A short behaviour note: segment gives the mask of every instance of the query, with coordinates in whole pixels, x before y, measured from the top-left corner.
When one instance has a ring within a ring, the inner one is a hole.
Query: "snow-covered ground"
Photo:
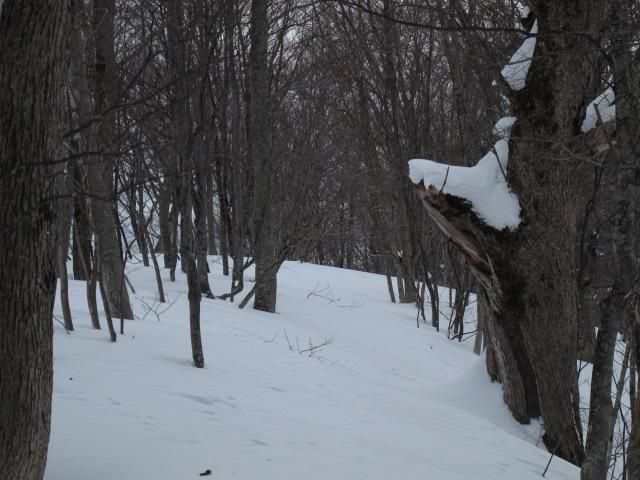
[[[137,320],[126,322],[124,336],[110,344],[105,326],[99,331],[91,329],[82,282],[71,282],[70,291],[76,331],[68,335],[59,323],[54,323],[54,364],[55,374],[52,433],[46,480],[187,480],[211,469],[214,479],[270,480],[521,479],[540,479],[550,454],[534,445],[538,440],[535,426],[523,427],[514,422],[502,402],[500,386],[490,383],[482,359],[472,353],[470,344],[453,342],[424,323],[417,330],[414,306],[390,304],[382,276],[288,261],[279,273],[278,314],[266,314],[218,300],[202,300],[202,322],[206,367],[198,370],[191,365],[185,277],[180,273],[173,285],[163,273],[170,304],[154,305],[155,287],[153,269],[140,267],[128,273],[137,293],[133,297]],[[555,457],[546,479],[578,479],[578,469]],[[223,294],[229,286],[216,259],[212,259],[213,290]],[[327,341],[331,342],[311,355],[299,351]],[[56,305],[56,317],[61,318],[60,306]]]

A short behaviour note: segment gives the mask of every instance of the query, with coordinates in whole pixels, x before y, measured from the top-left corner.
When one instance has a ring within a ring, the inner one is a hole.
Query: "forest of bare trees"
[[[139,264],[155,271],[159,302],[164,302],[163,269],[173,282],[183,269],[188,285],[188,322],[195,368],[217,357],[201,340],[200,303],[217,300],[272,313],[278,311],[278,272],[286,259],[378,273],[391,302],[416,304],[419,327],[446,329],[452,341],[475,336],[475,351],[485,356],[490,378],[502,384],[505,402],[518,423],[541,418],[548,452],[582,467],[582,479],[640,478],[640,295],[638,254],[640,231],[640,3],[636,0],[426,0],[421,2],[328,0],[0,0],[0,300],[0,477],[9,480],[41,480],[46,464],[52,389],[52,312],[55,294],[59,294],[67,331],[75,329],[67,293],[69,279],[86,281],[86,301],[94,329],[106,328],[113,343],[135,317],[126,267]],[[513,228],[497,228],[484,221],[468,199],[446,191],[447,175],[439,185],[411,181],[408,160],[419,157],[458,167],[473,167],[496,143],[494,124],[506,115],[516,117],[508,138],[509,162],[504,178],[520,205],[520,222]],[[524,85],[515,87],[500,72],[526,37],[537,39]],[[583,128],[588,105],[608,88],[615,97],[615,118],[596,105],[594,126]],[[589,412],[581,412],[578,386],[581,362],[593,363]],[[209,255],[219,255],[227,283],[212,284]],[[477,331],[465,332],[464,312],[477,297]],[[448,300],[454,309],[451,319],[441,314],[439,304]],[[450,286],[450,299],[440,299],[438,286]],[[583,432],[581,415],[588,417],[588,430]],[[245,275],[255,265],[255,278]]]

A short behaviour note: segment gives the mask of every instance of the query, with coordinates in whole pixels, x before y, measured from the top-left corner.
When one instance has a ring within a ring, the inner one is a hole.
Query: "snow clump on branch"
[[[585,133],[599,125],[598,113],[600,116],[600,120],[605,123],[616,118],[615,96],[612,88],[608,88],[588,105],[586,112],[586,114],[581,126],[581,131]]]
[[[411,181],[417,184],[423,182],[426,187],[433,186],[443,193],[462,198],[470,202],[473,210],[486,224],[498,230],[507,228],[513,230],[517,228],[520,222],[520,206],[517,196],[510,191],[506,178],[509,150],[507,133],[505,137],[497,141],[492,150],[488,153],[473,167],[449,166],[429,160],[415,159],[409,161]],[[496,129],[504,133],[506,129],[497,129],[501,122],[506,123],[515,121],[515,117],[508,117],[496,123]]]
[[[511,58],[508,64],[502,69],[501,73],[504,79],[513,91],[518,91],[523,89],[526,84],[526,80],[533,56],[536,45],[536,36],[538,32],[538,25],[536,20],[533,25],[528,36]]]

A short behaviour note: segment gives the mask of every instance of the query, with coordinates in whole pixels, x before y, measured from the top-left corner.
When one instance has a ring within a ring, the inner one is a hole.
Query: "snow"
[[[424,159],[409,160],[410,174],[411,180],[416,184],[423,182],[426,187],[432,186],[445,193],[462,198],[469,201],[474,212],[488,225],[498,230],[507,229],[516,229],[520,222],[520,206],[516,195],[511,192],[507,183],[505,176],[507,170],[509,147],[507,138],[501,138],[494,146],[492,150],[488,153],[473,167],[451,166]],[[496,124],[496,129],[503,135],[516,118],[506,117],[514,120],[502,120]]]
[[[509,139],[511,129],[517,119],[513,116],[508,116],[500,119],[495,125],[493,131],[494,135],[504,139]]]
[[[526,84],[526,80],[535,49],[536,45],[536,36],[538,32],[538,25],[536,20],[533,25],[528,36],[511,58],[508,64],[502,69],[501,74],[512,90],[517,91],[522,90]]]
[[[442,480],[472,479],[539,479],[550,455],[536,445],[540,428],[518,426],[504,406],[500,385],[490,383],[481,357],[472,354],[470,342],[452,342],[426,324],[416,329],[414,306],[389,303],[384,276],[286,261],[279,274],[278,314],[267,314],[218,300],[202,300],[202,327],[206,366],[197,370],[191,365],[185,276],[177,269],[178,282],[170,283],[166,271],[162,271],[169,303],[157,306],[152,268],[132,267],[127,273],[137,293],[131,297],[138,319],[126,322],[125,331],[114,345],[108,341],[108,332],[91,330],[83,282],[70,281],[71,306],[77,331],[67,335],[61,325],[54,321],[54,391],[52,436],[45,480],[165,480],[199,478],[199,473],[211,469],[213,479],[240,479],[375,480],[431,478]],[[555,457],[546,478],[552,480],[579,479],[579,469]],[[218,294],[225,291],[230,281],[221,275],[220,259],[211,257],[213,288]],[[311,356],[297,353],[311,342],[316,345],[332,338],[333,342]],[[59,303],[54,314],[61,319]]]
[[[530,8],[526,5],[519,5],[517,6],[520,17],[520,18],[524,18],[523,19],[528,17],[530,13]]]
[[[598,115],[596,111],[596,105],[603,124],[616,118],[615,96],[612,88],[608,88],[588,105],[587,108],[586,114],[581,126],[581,131],[584,133],[595,128],[598,124]]]

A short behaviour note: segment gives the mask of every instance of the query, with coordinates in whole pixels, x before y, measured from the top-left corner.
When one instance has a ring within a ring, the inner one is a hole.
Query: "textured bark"
[[[218,191],[219,214],[220,236],[220,254],[222,258],[223,276],[229,276],[229,251],[231,222],[230,217],[229,204],[225,190],[227,170],[223,163],[221,158],[217,155],[214,167],[217,187]]]
[[[616,165],[616,205],[614,217],[614,251],[618,265],[616,281],[610,293],[610,304],[614,306],[613,313],[628,318],[638,363],[638,320],[638,276],[640,272],[637,254],[639,246],[640,231],[638,223],[640,215],[640,56],[631,49],[636,39],[633,33],[638,19],[632,16],[632,3],[628,0],[616,0],[611,2],[611,26],[617,34],[612,41],[611,55],[614,73],[614,90],[616,97],[616,142],[612,149],[612,156]],[[640,428],[638,414],[638,392],[636,389],[633,410],[628,455],[628,480],[640,480]],[[598,447],[598,456],[602,462],[609,459],[600,450],[608,445],[609,437],[601,440],[601,436],[610,432],[602,430],[594,439]],[[601,415],[611,414],[610,398],[605,399],[602,391]],[[613,369],[613,359],[605,358],[601,368],[604,374]],[[604,325],[612,336],[620,323],[609,319],[612,326]],[[601,380],[603,391],[608,384],[610,396],[610,378]],[[594,375],[598,365],[594,362]],[[605,420],[598,418],[603,425]]]
[[[69,332],[74,330],[69,300],[67,261],[73,212],[73,203],[69,175],[64,170],[64,164],[60,164],[55,174],[59,182],[59,196],[56,207],[57,212],[56,231],[56,246],[57,274],[59,279],[60,291],[60,302],[63,313],[63,319],[65,327]]]
[[[198,368],[204,367],[204,359],[200,326],[200,309],[201,293],[196,262],[194,227],[192,219],[193,209],[192,188],[192,178],[194,174],[193,147],[193,136],[191,114],[188,103],[189,93],[186,72],[185,40],[182,22],[184,17],[184,8],[181,0],[173,0],[168,3],[167,30],[167,38],[169,58],[176,72],[177,80],[173,95],[172,113],[175,126],[173,144],[176,161],[181,178],[177,201],[180,211],[180,251],[182,267],[187,276],[191,343],[194,365]]]
[[[479,356],[483,350],[483,341],[484,335],[483,337],[484,327],[484,317],[478,313],[477,316],[476,331],[475,335],[473,351]],[[479,300],[476,299],[478,312],[480,308]]]
[[[411,182],[406,174],[406,149],[402,142],[400,92],[400,88],[398,84],[398,59],[400,52],[398,25],[389,19],[384,19],[382,27],[382,65],[384,77],[384,101],[382,111],[385,117],[386,128],[385,135],[386,147],[391,157],[395,162],[395,168],[398,173],[403,172],[394,183],[392,197],[397,204],[394,214],[394,222],[396,242],[395,248],[399,251],[398,276],[398,299],[400,303],[416,303],[417,295],[415,284],[415,256],[414,247],[417,243],[416,225],[415,218],[416,203],[413,195]],[[383,0],[383,14],[392,19],[395,15],[395,2]]]
[[[156,281],[158,291],[159,303],[165,303],[165,298],[162,280],[160,270],[156,256],[154,252],[150,252],[151,254],[151,258],[154,269]],[[148,227],[145,227],[144,233],[146,241],[148,245],[152,245],[152,243],[148,231]]]
[[[390,255],[385,255],[385,273],[389,295],[392,303],[396,303],[396,300],[392,281],[391,272],[393,261]]]
[[[97,273],[96,272],[97,266],[91,264],[91,258],[86,261],[81,257],[81,264],[85,274],[87,303],[92,325],[96,329],[101,329],[98,313],[97,305],[96,290]],[[73,232],[75,236],[78,232]]]
[[[269,85],[267,0],[252,0],[251,9],[251,50],[249,60],[250,110],[250,131],[251,153],[254,170],[254,210],[255,266],[255,290],[254,309],[275,313],[277,290],[277,275],[275,229],[276,216],[273,210],[273,199],[272,190],[274,171],[272,152],[272,139]]]
[[[211,130],[211,114],[208,101],[205,96],[204,83],[201,89],[193,89],[192,96],[197,126],[196,130],[193,160],[195,177],[192,190],[195,232],[195,254],[200,293],[209,298],[213,298],[208,276],[209,272],[209,267],[207,258],[208,246],[207,216],[208,212],[207,199],[207,179],[210,175],[209,160],[210,155],[209,148],[210,143],[209,138]],[[201,40],[198,49],[199,60],[200,64],[206,64],[209,59],[208,43]],[[205,13],[201,10],[202,5],[196,2],[194,5],[196,18],[205,18]],[[207,38],[206,31],[202,23],[199,27],[203,40]]]
[[[544,442],[551,452],[575,464],[581,464],[583,456],[575,360],[577,356],[576,255],[577,184],[573,159],[584,153],[580,144],[570,142],[578,136],[586,102],[595,96],[597,85],[590,57],[583,52],[589,51],[588,39],[575,35],[545,35],[549,31],[563,30],[586,31],[599,28],[603,5],[600,0],[586,0],[575,2],[536,1],[540,34],[525,89],[513,93],[514,114],[519,119],[512,131],[507,178],[512,190],[518,195],[522,209],[522,221],[516,232],[497,231],[483,224],[462,200],[440,193],[436,187],[424,186],[423,193],[427,210],[438,226],[466,257],[489,302],[491,314],[485,318],[493,372],[503,383],[506,401],[515,417],[522,422],[541,415],[544,422]],[[567,159],[566,150],[575,154]]]
[[[74,205],[73,220],[73,249],[72,253],[73,259],[73,272],[74,280],[88,280],[88,272],[84,267],[90,264],[90,260],[92,255],[91,236],[91,232],[89,212],[85,196],[86,186],[86,180],[84,175],[82,166],[78,162],[74,162],[72,169],[73,173],[73,201]],[[71,47],[71,55],[76,55],[79,49]],[[75,37],[80,37],[79,32],[71,36]],[[80,74],[80,72],[75,72],[75,74]]]
[[[173,191],[173,176],[167,176],[160,187],[160,191],[158,197],[159,220],[160,238],[158,251],[164,254],[164,268],[171,269],[175,269],[175,265],[176,259],[173,251],[172,232],[173,231],[172,224],[173,225],[171,207]]]
[[[238,8],[236,2],[227,2],[225,29],[225,57],[227,61],[225,71],[225,90],[231,91],[230,106],[230,112],[231,138],[229,154],[231,160],[230,183],[229,187],[231,195],[230,202],[233,215],[228,233],[233,261],[232,271],[231,300],[244,289],[244,264],[246,253],[244,243],[246,235],[245,220],[246,213],[245,208],[246,187],[244,183],[245,179],[245,156],[242,151],[242,133],[241,86],[238,78],[237,67],[233,61],[234,53],[233,37],[237,27]]]
[[[216,241],[216,224],[213,205],[214,199],[214,191],[213,176],[212,172],[208,172],[206,179],[206,198],[205,202],[207,230],[207,239],[208,255],[218,255],[218,251]]]
[[[0,176],[0,264],[3,280],[0,284],[0,451],[0,470],[3,480],[39,480],[43,477],[47,456],[51,415],[52,375],[52,314],[55,292],[55,212],[53,200],[56,194],[52,166],[56,158],[61,108],[60,94],[66,60],[66,44],[73,14],[73,2],[66,0],[31,2],[4,0],[0,15],[0,164],[5,175]]]
[[[631,407],[632,417],[632,424],[629,441],[628,454],[628,480],[640,480],[640,382],[636,381],[636,377],[640,371],[640,312],[636,306],[635,318],[632,324],[631,329],[632,344],[631,363],[635,368],[631,369],[630,374],[634,379],[630,383],[631,390],[630,397],[632,403]]]
[[[107,325],[111,341],[116,343],[117,337],[113,323],[113,319],[110,305],[105,288],[103,275],[99,268],[101,264],[100,259],[100,252],[98,246],[95,250],[96,265],[94,267],[94,284],[93,288],[95,289],[95,282],[98,285],[103,306]]]
[[[101,329],[97,305],[97,265],[91,242],[91,216],[86,193],[88,189],[86,170],[80,162],[75,162],[73,166],[74,216],[74,238],[73,249],[74,275],[75,279],[84,279],[86,283],[86,294],[92,325],[96,329]],[[91,106],[87,81],[87,68],[84,56],[85,46],[81,32],[80,25],[76,25],[71,34],[70,49],[70,80],[71,92],[75,101],[76,124],[86,126],[91,114]],[[79,131],[78,148],[78,153],[94,150],[94,129],[91,125]],[[78,278],[76,270],[81,270],[82,275]]]
[[[135,177],[130,194],[130,206],[132,226],[136,237],[136,242],[143,259],[143,265],[149,267],[149,245],[146,240],[145,236],[146,228],[146,223],[144,212],[145,203],[144,200],[144,184],[145,180],[144,167],[144,153],[140,147],[136,151],[136,156]]]
[[[101,117],[95,135],[97,149],[104,154],[96,157],[95,161],[87,162],[87,177],[91,197],[90,201],[93,225],[96,236],[96,242],[100,250],[100,267],[111,312],[113,317],[133,320],[133,313],[124,279],[120,245],[115,217],[117,213],[114,208],[114,194],[111,184],[111,166],[105,154],[110,147],[112,138],[114,117],[108,110],[113,100],[113,90],[115,86],[115,62],[113,50],[115,0],[95,0],[93,18],[95,41],[95,65],[96,77],[95,100],[95,113]]]

